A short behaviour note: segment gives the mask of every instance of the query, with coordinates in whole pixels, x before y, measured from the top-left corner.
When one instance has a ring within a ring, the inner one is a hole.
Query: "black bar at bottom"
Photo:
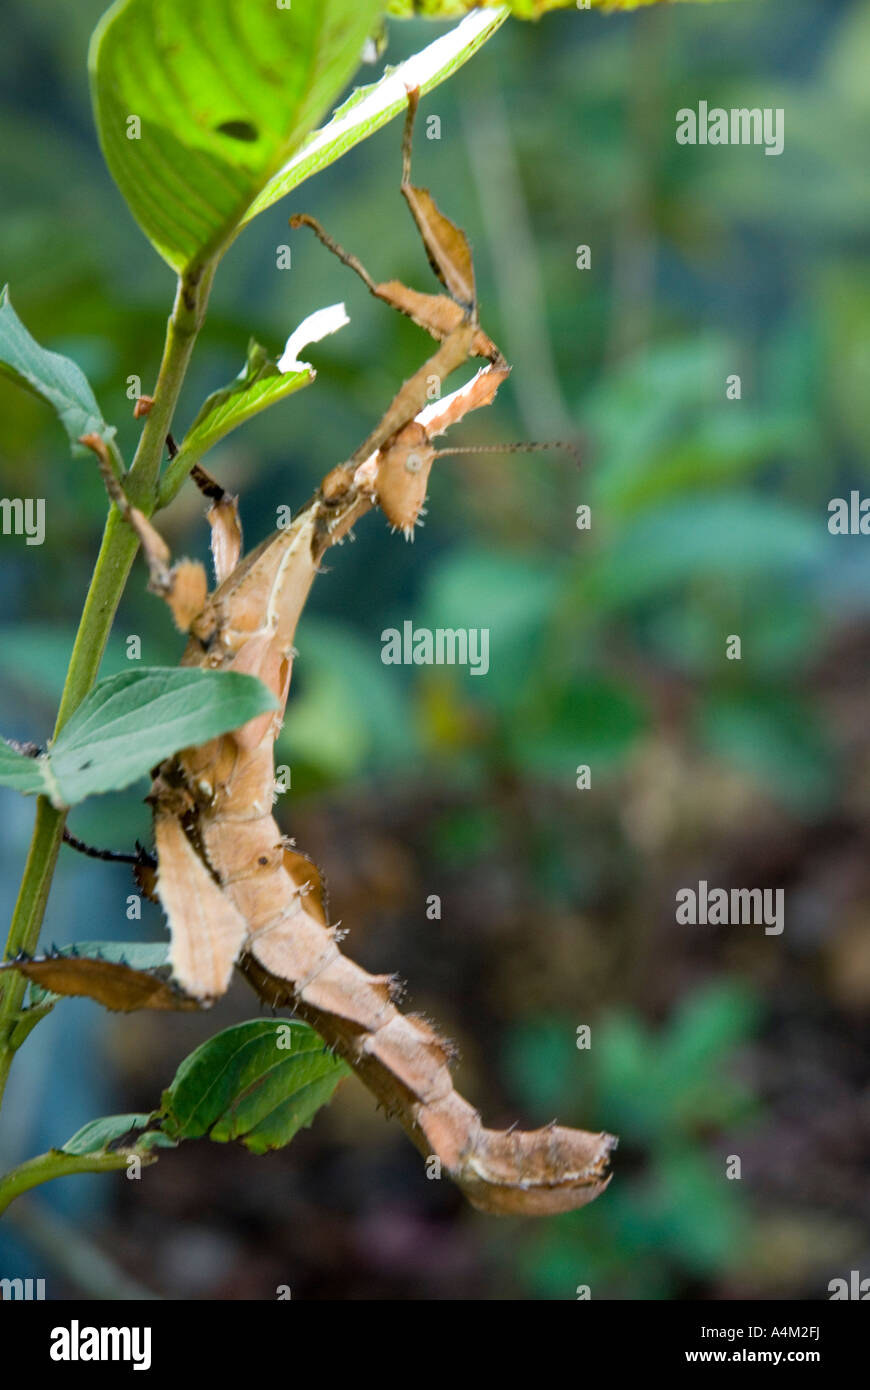
[[[499,1305],[440,1302],[436,1308],[350,1303],[339,1307],[289,1300],[270,1302],[0,1302],[0,1330],[5,1350],[19,1345],[23,1366],[61,1384],[71,1376],[111,1374],[214,1376],[221,1380],[295,1372],[301,1377],[313,1359],[321,1376],[335,1377],[343,1363],[357,1371],[418,1379],[422,1362],[428,1380],[440,1369],[463,1382],[475,1362],[492,1374],[504,1356],[512,1360],[507,1369],[523,1373],[513,1360],[521,1350],[541,1372],[552,1356],[584,1378],[595,1369],[669,1373],[679,1366],[692,1374],[712,1367],[763,1366],[776,1371],[802,1365],[830,1374],[865,1364],[870,1319],[862,1302],[644,1303],[579,1301],[569,1308],[536,1302],[510,1302],[507,1321]]]

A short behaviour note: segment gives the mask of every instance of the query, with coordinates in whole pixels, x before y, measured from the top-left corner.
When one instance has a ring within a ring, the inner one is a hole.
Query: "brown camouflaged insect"
[[[419,519],[436,450],[431,441],[468,412],[490,403],[510,370],[498,349],[479,327],[471,250],[465,234],[439,211],[428,191],[410,182],[411,137],[418,92],[411,90],[405,130],[402,189],[445,294],[420,294],[395,281],[379,284],[311,218],[298,214],[290,225],[307,225],[383,300],[409,316],[441,344],[432,356],[400,389],[379,424],[349,460],[333,469],[287,529],[277,531],[244,558],[236,502],[198,466],[192,475],[210,501],[208,516],[217,586],[210,595],[203,566],[184,560],[170,567],[168,548],[149,521],[128,503],[106,457],[100,461],[111,498],[138,533],[150,571],[150,587],[166,600],[180,629],[190,634],[182,665],[256,674],[275,695],[279,707],[220,737],[169,758],[158,768],[148,797],[153,809],[157,875],[140,863],[140,883],[160,901],[169,922],[171,978],[105,961],[62,958],[18,963],[16,968],[59,993],[87,993],[113,1008],[203,1008],[225,994],[235,966],[269,1005],[290,1007],[335,1048],[427,1157],[435,1157],[475,1206],[487,1211],[544,1215],[576,1208],[594,1199],[606,1187],[613,1136],[552,1126],[531,1132],[490,1130],[452,1085],[450,1046],[425,1019],[398,1011],[394,976],[372,976],[341,953],[339,932],[328,923],[318,871],[284,836],[272,813],[275,784],[273,751],[290,685],[297,622],[325,552],[375,505],[408,536]],[[444,380],[471,355],[486,363],[469,383],[444,399],[425,404],[430,379]]]

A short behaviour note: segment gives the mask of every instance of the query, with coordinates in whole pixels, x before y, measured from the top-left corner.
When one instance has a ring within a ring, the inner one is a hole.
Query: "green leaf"
[[[98,683],[62,730],[49,755],[52,771],[64,804],[70,805],[94,793],[122,788],[144,774],[158,762],[185,747],[196,745],[243,725],[248,720],[277,706],[274,696],[257,678],[230,672],[158,667],[126,672]]]
[[[145,1114],[130,1113],[106,1117],[91,1121],[78,1130],[62,1147],[62,1152],[75,1155],[89,1154],[103,1151],[113,1142],[128,1134],[135,1129],[142,1129],[148,1124],[149,1116]]]
[[[186,272],[218,258],[235,235],[252,201],[301,143],[352,76],[382,7],[379,0],[297,0],[290,8],[279,8],[274,0],[120,0],[106,14],[93,35],[90,56],[92,91],[100,142],[110,170],[138,222],[159,253],[177,271]]]
[[[234,381],[206,399],[184,440],[179,453],[189,459],[199,459],[222,438],[258,413],[312,382],[317,374],[310,364],[295,359],[302,348],[349,322],[343,304],[318,311],[308,317],[289,338],[283,356],[277,362],[269,357],[266,349],[253,339],[249,342],[245,366]]]
[[[257,715],[276,707],[274,696],[257,678],[232,672],[157,667],[125,672],[98,682],[64,727],[46,755],[27,760],[4,744],[0,761],[0,782],[27,793],[42,792],[58,807],[72,806],[91,795],[124,788],[171,754],[239,727]],[[21,763],[37,771],[38,781],[27,775]]]
[[[255,1020],[230,1027],[201,1045],[182,1062],[171,1085],[163,1094],[160,1112],[153,1114],[130,1113],[105,1117],[89,1122],[68,1140],[59,1152],[73,1156],[110,1153],[120,1139],[131,1136],[120,1152],[135,1151],[141,1154],[159,1147],[173,1147],[183,1140],[206,1137],[221,1143],[239,1139],[255,1154],[285,1146],[331,1097],[337,1083],[349,1070],[327,1050],[323,1041],[308,1025],[295,1021]]]
[[[66,357],[42,348],[24,327],[13,308],[6,285],[0,292],[0,372],[43,399],[54,408],[68,435],[74,455],[85,456],[89,450],[77,442],[82,435],[95,433],[108,443],[113,439],[116,431],[105,422],[88,381],[78,366]]]
[[[160,1120],[163,1131],[176,1141],[207,1136],[219,1143],[239,1139],[255,1153],[285,1146],[301,1128],[309,1126],[317,1110],[329,1100],[339,1080],[348,1073],[346,1065],[331,1054],[321,1038],[305,1024],[295,1021],[254,1020],[226,1029],[195,1050],[181,1064],[172,1083],[163,1096]]]
[[[131,1141],[115,1152],[123,1153],[148,1151],[156,1147],[171,1148],[176,1146],[176,1142],[158,1129],[145,1129],[153,1120],[148,1114],[131,1113],[104,1117],[87,1123],[63,1145],[60,1152],[72,1155],[84,1155],[110,1152],[110,1146],[124,1136],[131,1135]],[[135,1130],[144,1132],[132,1135]]]
[[[26,795],[41,794],[47,791],[41,759],[30,757],[19,752],[4,740],[0,739],[0,784],[10,787]]]
[[[136,970],[150,971],[169,965],[169,942],[128,942],[112,941],[78,941],[59,948],[55,954],[62,956],[73,956],[98,959],[124,964]],[[46,1004],[51,1007],[60,1000],[62,996],[42,988],[31,980],[28,986],[28,1006],[39,1009]]]
[[[270,178],[243,217],[244,224],[278,201],[312,175],[323,169],[407,109],[407,86],[418,86],[422,95],[433,89],[465,63],[496,31],[509,15],[504,7],[493,12],[475,11],[455,28],[398,66],[388,67],[377,82],[355,90],[324,127],[311,135],[304,145]]]

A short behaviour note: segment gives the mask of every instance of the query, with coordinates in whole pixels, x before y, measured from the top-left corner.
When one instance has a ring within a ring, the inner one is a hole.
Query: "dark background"
[[[495,406],[454,431],[456,443],[583,436],[583,470],[564,454],[447,459],[434,473],[427,522],[409,548],[374,516],[331,558],[297,634],[300,653],[279,756],[293,771],[281,823],[324,869],[351,955],[408,980],[410,1006],[432,1015],[462,1048],[457,1081],[493,1124],[567,1122],[621,1134],[612,1188],[588,1210],[542,1222],[476,1215],[448,1183],[427,1182],[419,1156],[353,1078],[289,1149],[264,1157],[205,1141],[165,1153],[137,1184],[118,1176],[67,1179],[14,1204],[0,1232],[0,1275],[47,1277],[49,1296],[271,1299],[282,1284],[297,1298],[570,1299],[586,1283],[596,1298],[826,1298],[828,1280],[870,1270],[868,1011],[870,1000],[870,737],[866,716],[870,599],[868,539],[828,535],[828,500],[866,486],[870,432],[870,277],[867,255],[870,8],[866,3],[748,2],[617,15],[558,13],[535,25],[510,24],[422,106],[441,117],[441,141],[417,139],[416,173],[473,240],[485,325],[515,367]],[[209,467],[240,495],[247,539],[254,544],[366,435],[399,383],[426,356],[428,339],[377,302],[309,237],[286,230],[290,211],[310,210],[380,278],[434,287],[398,188],[400,125],[395,122],[251,225],[223,263],[177,419],[180,434],[206,393],[236,374],[251,332],[276,352],[305,313],[344,298],[352,326],[307,352],[320,370],[316,385],[240,431],[210,456]],[[0,58],[0,278],[36,339],[80,362],[129,452],[136,437],[125,380],[154,381],[172,278],[137,230],[102,165],[89,111],[84,55],[103,0],[5,0]],[[0,726],[9,737],[47,738],[105,513],[96,470],[69,455],[50,411],[0,382],[2,492],[48,499],[45,546],[3,538]],[[152,1109],[185,1053],[221,1027],[258,1013],[242,984],[209,1017],[109,1016],[87,1001],[66,1001],[29,1039],[14,1065],[0,1135],[3,1168],[64,1139],[97,1114]],[[63,851],[42,940],[162,935],[156,909],[132,926],[125,917],[128,876]],[[382,666],[380,632],[404,621],[491,628],[491,674]],[[698,104],[785,108],[785,153],[676,145],[675,111]],[[784,888],[786,928],[677,926],[673,895],[703,878],[717,886]],[[182,647],[137,560],[102,673],[125,666],[123,638],[139,633],[146,664],[175,663]],[[149,834],[139,788],[78,807],[69,821],[76,835],[120,849]],[[32,824],[32,804],[2,793],[2,901],[10,912]],[[175,553],[206,556],[200,498],[187,488],[161,522]],[[386,61],[421,48],[441,27],[393,24]],[[742,375],[743,400],[725,401],[728,374]],[[292,244],[293,270],[276,270],[276,246]],[[579,503],[593,506],[592,532],[574,527]],[[725,660],[727,635],[742,636],[742,661]],[[591,245],[592,270],[575,269],[577,245]],[[574,787],[579,763],[592,766],[591,790]],[[576,1027],[589,1023],[593,1048],[577,1051]],[[741,1157],[741,1181],[725,1179],[727,1156]],[[441,895],[441,921],[426,919],[428,895]]]

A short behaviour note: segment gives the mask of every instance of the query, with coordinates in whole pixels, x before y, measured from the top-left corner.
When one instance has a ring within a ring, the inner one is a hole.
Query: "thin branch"
[[[93,1154],[77,1155],[67,1153],[61,1150],[52,1149],[23,1163],[6,1174],[0,1181],[0,1215],[21,1194],[48,1181],[80,1173],[117,1171],[127,1167],[130,1152],[123,1150]],[[144,1164],[156,1161],[156,1156],[144,1153],[134,1155]]]

